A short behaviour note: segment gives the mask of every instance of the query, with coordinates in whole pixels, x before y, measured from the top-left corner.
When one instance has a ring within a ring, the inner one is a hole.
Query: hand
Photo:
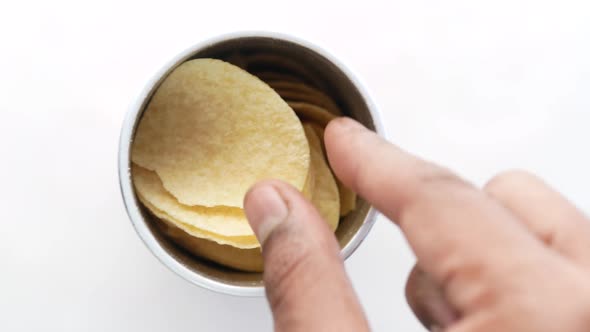
[[[436,325],[448,332],[547,331],[587,332],[590,325],[590,221],[570,203],[534,176],[522,172],[508,173],[496,177],[482,190],[477,189],[447,170],[407,154],[350,119],[333,120],[326,129],[325,140],[330,163],[337,176],[400,227],[417,257],[417,266],[410,276],[407,288],[408,302],[422,322],[429,327]],[[277,180],[254,185],[245,200],[245,212],[262,245],[265,264],[264,280],[277,331],[368,331],[368,324],[345,273],[335,238],[313,207],[293,188]]]

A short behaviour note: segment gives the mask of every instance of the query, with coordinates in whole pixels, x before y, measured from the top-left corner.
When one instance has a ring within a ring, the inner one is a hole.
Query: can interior
[[[352,80],[334,63],[311,49],[296,43],[282,39],[269,37],[240,37],[216,42],[202,47],[171,68],[168,73],[184,61],[197,58],[216,58],[235,63],[236,55],[263,54],[284,60],[284,64],[270,63],[265,65],[264,61],[256,65],[264,70],[266,66],[270,70],[282,72],[297,76],[320,89],[334,99],[344,114],[357,120],[374,131],[375,127],[369,105]],[[158,221],[137,201],[141,208],[141,212],[148,225],[150,231],[168,254],[193,272],[204,277],[223,284],[241,287],[260,287],[262,283],[262,273],[253,273],[238,271],[195,257],[173,243],[159,231]],[[345,247],[365,222],[370,208],[369,203],[357,197],[357,208],[342,219],[335,233],[341,247]],[[144,108],[149,102],[149,97],[143,104]],[[152,90],[152,94],[157,88],[158,82]],[[297,66],[298,70],[293,71],[293,66]],[[160,82],[165,78],[161,77]]]

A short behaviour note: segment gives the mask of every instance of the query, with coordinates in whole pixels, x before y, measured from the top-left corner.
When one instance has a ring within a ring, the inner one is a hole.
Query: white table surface
[[[590,208],[590,14],[588,1],[530,1],[518,0],[480,1],[356,1],[351,5],[335,1],[99,1],[8,1],[0,3],[0,145],[2,153],[0,204],[0,331],[268,331],[273,325],[264,299],[223,296],[192,286],[169,271],[150,254],[136,236],[125,213],[118,189],[116,166],[118,135],[124,112],[149,76],[174,54],[197,41],[224,32],[247,29],[265,29],[293,34],[326,47],[349,65],[364,79],[381,108],[389,137],[404,148],[451,167],[479,186],[499,170],[517,167],[537,172],[588,212]],[[405,278],[415,259],[397,229],[382,217],[368,238],[346,265],[375,331],[423,331],[403,300]]]

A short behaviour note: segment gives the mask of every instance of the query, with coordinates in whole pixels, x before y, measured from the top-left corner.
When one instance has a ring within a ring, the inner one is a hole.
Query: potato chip
[[[189,252],[195,255],[228,267],[251,272],[263,272],[263,261],[260,248],[242,249],[201,238],[193,236],[177,226],[176,224],[165,219],[160,219],[158,225],[162,232],[170,238],[177,244]]]
[[[168,192],[165,189],[160,179],[155,172],[143,168],[139,166],[133,165],[132,170],[132,178],[137,192],[140,197],[156,209],[165,213],[175,219],[203,230],[224,236],[254,236],[253,232],[246,219],[242,209],[223,206],[210,207],[196,206],[189,206],[181,204]]]
[[[333,114],[338,116],[342,115],[342,114],[338,107],[334,103],[331,99],[327,99],[321,96],[298,91],[284,90],[280,90],[276,92],[286,101],[289,102],[304,102],[318,106],[324,108]]]
[[[158,225],[164,234],[170,238],[177,244],[189,252],[195,255],[228,267],[250,272],[263,272],[263,261],[259,244],[256,238],[245,236],[236,236],[228,237],[208,232],[176,220],[164,212],[156,208],[152,205],[140,195],[138,195],[142,202],[158,220]],[[303,194],[306,198],[311,199],[315,178],[311,167]]]
[[[320,140],[310,125],[304,125],[305,132],[310,145],[312,168],[314,172],[316,181],[314,191],[312,197],[312,202],[318,210],[320,214],[329,225],[330,229],[334,231],[337,227],[339,222],[340,203],[339,198],[338,188],[331,171],[322,153]]]
[[[340,198],[340,216],[345,216],[356,208],[356,200],[357,196],[356,193],[344,185],[341,181],[337,180],[338,189]]]
[[[318,97],[324,100],[328,100],[337,107],[335,103],[330,96],[329,96],[321,90],[304,83],[305,82],[298,82],[279,80],[270,80],[265,82],[277,92],[282,91],[288,91],[304,93],[313,95]]]
[[[310,93],[315,94],[321,94],[327,98],[331,98],[322,92],[318,89],[301,82],[285,81],[278,79],[276,80],[270,80],[266,83],[274,89],[276,90],[281,89]]]
[[[225,236],[210,232],[201,229],[177,220],[165,212],[158,209],[148,201],[141,195],[137,195],[139,199],[145,207],[149,210],[151,214],[155,216],[160,220],[164,220],[175,225],[175,226],[191,236],[197,238],[205,239],[219,244],[232,246],[236,248],[243,249],[259,248],[260,244],[254,236]]]
[[[232,245],[242,248],[253,248],[259,245],[246,219],[242,209],[221,206],[215,207],[189,206],[180,204],[171,194],[166,191],[156,173],[133,164],[132,169],[132,178],[139,198],[145,206],[157,216],[173,222],[181,228],[194,236],[213,240],[219,243]],[[315,178],[311,169],[303,191],[304,197],[311,199],[315,185]]]
[[[259,180],[271,178],[282,180],[301,190],[307,178],[310,163],[309,148],[301,123],[292,110],[268,85],[237,67],[223,61],[212,59],[197,59],[184,62],[164,80],[153,96],[139,124],[132,152],[132,161],[140,166],[157,173],[167,191],[173,195],[181,204],[207,207],[224,206],[242,208],[245,192]]]
[[[321,91],[303,83],[297,82],[279,81],[271,80],[266,82],[285,100],[300,101],[306,102],[325,108],[335,115],[340,116],[343,114],[340,109],[333,99]]]
[[[294,60],[287,57],[275,54],[262,53],[258,53],[245,56],[247,64],[247,69],[254,72],[262,70],[279,72],[280,73],[288,73],[297,77],[315,86],[323,87],[323,83],[317,79],[317,75],[313,74],[308,67]]]
[[[356,208],[356,200],[357,196],[356,193],[347,187],[334,175],[338,188],[340,200],[340,216],[345,216]],[[315,123],[305,123],[304,126],[307,125],[311,126],[313,130],[314,130],[318,137],[323,138],[324,136],[324,131],[323,127]],[[325,146],[323,140],[321,140],[323,152],[326,156]]]
[[[224,61],[225,61],[238,67],[245,70],[247,66],[246,60],[243,55],[238,52],[235,52],[225,57]]]
[[[310,122],[308,121],[303,123],[305,124],[303,125],[307,125],[311,126],[320,140],[322,151],[327,161],[327,155],[325,147],[324,136],[324,130],[325,126],[322,126],[314,122]]]
[[[310,161],[310,166],[307,178],[304,186],[302,190],[302,195],[306,198],[310,200],[311,200],[313,193],[315,189],[315,185],[316,181],[315,176],[315,171],[312,166]]]
[[[288,104],[295,112],[302,121],[307,121],[315,123],[322,127],[324,127],[333,119],[337,117],[325,109],[321,107],[311,104],[303,102],[288,102]]]
[[[261,272],[263,268],[260,246],[246,219],[242,208],[244,195],[253,184],[263,179],[279,179],[296,187],[312,202],[333,231],[338,227],[339,218],[355,208],[356,195],[340,183],[333,175],[326,158],[323,143],[323,130],[329,121],[342,114],[337,104],[319,88],[314,75],[300,63],[271,54],[246,55],[235,53],[228,56],[226,60],[259,75],[260,79],[231,64],[216,59],[199,59],[186,62],[170,73],[154,94],[139,123],[132,149],[132,176],[138,198],[157,219],[157,225],[166,236],[192,254],[228,267],[250,272]],[[259,80],[267,80],[270,86]]]
[[[304,82],[301,78],[291,74],[272,71],[264,70],[258,71],[250,71],[251,74],[257,77],[266,82],[272,81],[293,82]]]

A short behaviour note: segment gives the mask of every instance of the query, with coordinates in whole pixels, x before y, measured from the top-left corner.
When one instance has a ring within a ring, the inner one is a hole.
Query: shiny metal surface
[[[156,89],[169,72],[185,61],[195,58],[209,57],[226,59],[236,53],[248,53],[261,52],[273,54],[300,63],[309,69],[309,75],[335,99],[346,115],[356,119],[379,134],[384,135],[378,110],[360,81],[348,68],[321,48],[290,36],[265,32],[241,32],[217,37],[196,45],[186,50],[170,61],[149,81],[128,112],[122,128],[119,147],[119,177],[122,196],[130,219],[137,233],[151,252],[166,266],[177,274],[193,284],[218,292],[242,296],[262,296],[264,292],[261,274],[241,272],[221,267],[187,254],[172,243],[159,232],[157,221],[145,210],[136,197],[130,175],[130,151],[135,131],[145,107]],[[367,235],[376,219],[376,211],[364,200],[358,199],[357,209],[342,219],[336,233],[341,248],[341,255],[345,259],[351,255]]]

